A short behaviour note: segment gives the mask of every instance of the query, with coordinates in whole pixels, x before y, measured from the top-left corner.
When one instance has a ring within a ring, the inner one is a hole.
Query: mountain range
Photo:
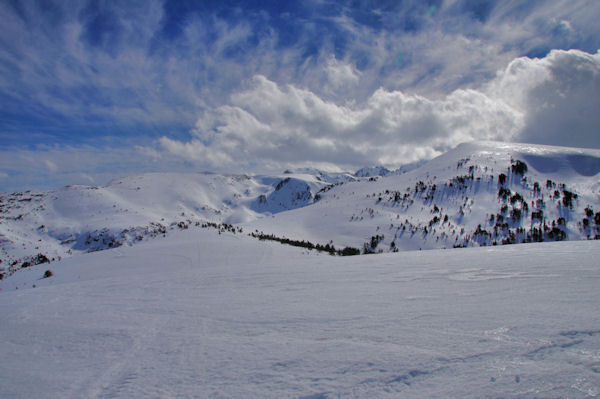
[[[314,169],[288,170],[279,175],[222,175],[210,173],[150,173],[117,179],[104,186],[69,186],[44,192],[28,191],[0,195],[0,272],[5,277],[22,267],[61,259],[72,255],[117,247],[164,236],[174,229],[203,228],[227,229],[265,239],[338,253],[341,248],[353,249],[348,254],[390,252],[424,249],[502,245],[529,242],[600,239],[600,150],[509,143],[485,142],[463,144],[434,159],[391,171],[383,167],[365,167],[354,173],[329,173]]]
[[[0,194],[0,396],[8,398],[106,398],[191,397],[212,398],[421,398],[425,397],[588,398],[600,396],[600,329],[598,277],[600,210],[599,191],[600,151],[500,143],[471,143],[460,146],[424,164],[394,171],[372,166],[355,173],[328,173],[312,169],[290,170],[275,176],[221,175],[206,173],[156,173],[121,178],[101,187],[73,186],[42,192]]]

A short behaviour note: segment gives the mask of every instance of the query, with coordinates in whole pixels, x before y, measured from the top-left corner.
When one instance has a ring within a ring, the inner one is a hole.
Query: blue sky
[[[402,1],[90,1],[38,1],[2,1],[0,10],[0,191],[55,187],[70,183],[105,184],[113,177],[151,171],[274,171],[289,167],[314,166],[331,170],[354,169],[364,165],[383,164],[390,167],[435,156],[463,141],[489,139],[599,148],[600,70],[600,2],[555,0],[501,1],[470,0]]]

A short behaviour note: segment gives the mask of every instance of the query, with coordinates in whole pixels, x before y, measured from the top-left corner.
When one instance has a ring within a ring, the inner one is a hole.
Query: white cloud
[[[55,173],[58,169],[57,165],[53,162],[49,160],[46,160],[43,162],[47,169],[51,172]]]
[[[464,141],[490,139],[600,148],[600,112],[600,53],[590,54],[579,51],[555,51],[540,59],[519,58],[514,60],[486,85],[478,89],[456,90],[443,97],[427,97],[396,90],[377,89],[362,103],[337,103],[295,85],[281,85],[258,74],[248,84],[246,89],[232,95],[228,104],[206,109],[196,123],[189,141],[163,137],[153,145],[118,146],[99,148],[87,145],[73,146],[40,146],[32,151],[6,147],[0,151],[0,191],[25,189],[31,187],[49,188],[69,184],[104,184],[117,176],[153,171],[185,171],[204,169],[226,172],[280,171],[287,167],[316,166],[332,170],[347,170],[378,163],[393,167],[420,159],[431,158]]]
[[[339,61],[332,55],[325,65],[325,69],[327,77],[327,89],[333,92],[336,92],[349,86],[354,86],[359,83],[360,73],[353,65]]]
[[[11,138],[0,151],[0,168],[4,184],[45,186],[78,182],[83,172],[102,183],[107,176],[153,170],[175,170],[189,165],[221,171],[314,164],[330,168],[352,168],[378,162],[391,166],[433,156],[462,141],[473,139],[495,139],[598,147],[598,54],[556,51],[541,59],[516,58],[519,54],[545,54],[549,48],[596,48],[598,41],[598,1],[497,2],[483,20],[474,20],[462,7],[473,2],[445,1],[433,12],[415,2],[400,2],[393,12],[381,12],[371,24],[356,16],[353,5],[341,5],[338,12],[293,22],[290,30],[272,23],[271,15],[239,9],[238,18],[229,19],[197,10],[188,14],[175,41],[162,36],[166,9],[160,0],[126,6],[105,3],[120,28],[113,48],[88,46],[83,39],[87,26],[81,17],[84,3],[57,5],[57,19],[50,18],[50,11],[31,2],[22,3],[23,16],[9,3],[0,3],[0,20],[6,22],[3,33],[6,44],[0,51],[0,91],[6,96],[6,115],[22,115],[21,121],[6,120],[3,136]],[[97,138],[114,146],[110,149],[76,145],[81,140],[97,144]],[[164,134],[154,146],[125,147],[138,138],[145,143]],[[28,145],[41,144],[37,151],[21,151],[23,133],[29,136]],[[178,134],[194,125],[191,139],[182,141]],[[57,147],[44,147],[42,143],[62,143]],[[405,24],[415,18],[414,30]]]
[[[458,88],[475,88],[491,78],[496,70],[516,56],[537,48],[549,48],[553,40],[559,40],[558,45],[567,48],[583,43],[597,43],[598,29],[595,19],[599,9],[598,2],[591,0],[581,3],[564,0],[528,5],[512,2],[497,2],[486,22],[476,22],[458,6],[465,2],[443,2],[432,16],[426,6],[412,2],[398,3],[392,12],[378,12],[382,26],[366,24],[353,13],[355,5],[340,5],[341,12],[308,20],[301,28],[298,21],[291,23],[295,36],[289,45],[282,45],[288,30],[274,25],[266,13],[245,12],[249,18],[229,19],[192,12],[181,23],[182,32],[174,43],[161,37],[165,13],[164,1],[153,0],[142,4],[130,3],[126,6],[108,3],[99,7],[108,9],[119,27],[111,46],[89,47],[84,39],[90,21],[81,18],[85,3],[56,4],[58,20],[51,19],[48,11],[32,2],[21,2],[26,18],[22,18],[9,3],[0,3],[0,18],[4,23],[5,46],[0,49],[0,88],[12,100],[7,103],[27,115],[53,117],[60,114],[70,122],[61,128],[77,126],[76,130],[95,122],[108,131],[115,124],[125,129],[142,124],[153,130],[172,124],[191,126],[202,108],[222,105],[232,90],[239,90],[240,82],[256,74],[267,76],[274,82],[288,82],[311,91],[320,98],[338,103],[354,100],[362,103],[379,87],[441,98]],[[419,22],[414,31],[402,31],[407,15]]]
[[[523,125],[511,138],[525,142],[582,147],[600,148],[600,137],[598,128],[600,121],[600,51],[595,54],[591,54],[575,50],[567,51],[553,50],[547,57],[540,59],[521,58],[514,61],[490,85],[490,91],[515,109],[525,110]]]
[[[286,167],[311,162],[340,167],[352,167],[376,163],[393,166],[433,156],[464,141],[484,139],[526,141],[540,143],[579,146],[600,146],[597,128],[600,124],[600,53],[593,55],[578,51],[554,51],[542,59],[519,58],[513,61],[487,85],[479,90],[456,90],[443,98],[433,99],[400,91],[377,90],[362,105],[341,105],[325,100],[308,90],[291,85],[281,86],[263,76],[255,76],[249,89],[232,95],[230,104],[207,110],[197,123],[190,141],[180,142],[165,137],[161,139],[162,147],[169,153],[213,167],[243,167],[261,162]]]

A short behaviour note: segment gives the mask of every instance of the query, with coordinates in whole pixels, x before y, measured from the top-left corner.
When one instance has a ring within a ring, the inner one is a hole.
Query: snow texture
[[[482,397],[525,398],[555,397],[586,398],[600,396],[600,312],[599,269],[600,241],[525,244],[497,247],[421,251],[350,257],[334,257],[226,232],[192,229],[175,232],[162,239],[66,259],[60,262],[21,269],[0,284],[0,389],[2,398],[226,398],[320,398],[361,397],[365,398]],[[48,267],[54,276],[42,278]]]
[[[102,187],[70,186],[47,192],[24,192],[0,195],[0,398],[127,398],[170,397],[228,398],[449,397],[587,398],[600,396],[600,298],[599,283],[600,231],[600,151],[489,142],[465,144],[421,166],[382,174],[382,170],[364,168],[364,177],[306,169],[270,176],[163,173],[125,177]],[[379,255],[340,257],[306,248],[346,248]],[[307,244],[302,249],[273,241]]]

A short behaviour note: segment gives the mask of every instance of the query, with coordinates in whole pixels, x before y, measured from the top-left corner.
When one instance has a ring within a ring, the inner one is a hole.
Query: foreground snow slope
[[[4,398],[41,398],[254,397],[277,398],[397,397],[410,398],[437,397],[559,397],[582,398],[600,396],[600,265],[600,241],[529,244],[494,247],[422,251],[354,257],[332,257],[236,235],[207,230],[187,230],[160,239],[20,270],[0,285],[0,397]],[[53,270],[55,277],[40,279],[47,267]]]

